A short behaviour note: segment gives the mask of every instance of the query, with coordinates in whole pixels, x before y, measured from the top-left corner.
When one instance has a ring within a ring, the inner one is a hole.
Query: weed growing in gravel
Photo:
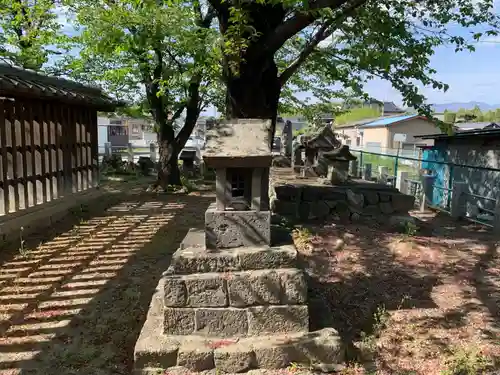
[[[24,230],[24,227],[21,227],[20,230],[20,241],[19,254],[23,257],[29,257],[29,250],[26,245],[26,240],[25,242],[23,234]]]
[[[464,348],[463,347],[455,350],[450,358],[445,362],[446,370],[441,371],[441,375],[475,375],[480,374],[489,369],[492,365],[491,360],[482,353],[478,348],[474,347]]]

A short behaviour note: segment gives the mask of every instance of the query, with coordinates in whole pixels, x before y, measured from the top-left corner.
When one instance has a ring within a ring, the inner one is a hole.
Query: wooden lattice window
[[[245,174],[240,171],[234,170],[231,174],[231,193],[232,197],[243,197],[245,196],[246,186],[246,181]]]

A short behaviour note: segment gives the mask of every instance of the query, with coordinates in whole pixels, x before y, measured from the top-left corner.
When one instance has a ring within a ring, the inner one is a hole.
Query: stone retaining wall
[[[270,190],[271,196],[271,210],[278,215],[301,221],[313,219],[349,219],[356,220],[362,217],[371,217],[406,214],[414,208],[415,200],[413,196],[400,193],[397,189],[386,185],[358,181],[354,181],[343,185],[336,186],[300,184],[285,184],[278,182],[274,182]]]

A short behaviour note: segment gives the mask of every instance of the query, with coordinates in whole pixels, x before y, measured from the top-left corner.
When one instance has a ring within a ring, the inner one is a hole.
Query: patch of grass
[[[373,353],[376,351],[377,341],[386,327],[390,317],[390,315],[385,306],[382,304],[377,307],[373,315],[372,323],[371,328],[369,332],[361,331],[361,343],[363,348]],[[405,295],[402,299],[398,305],[397,310],[401,310],[409,297]]]
[[[412,237],[416,235],[419,229],[419,228],[415,223],[411,222],[407,221],[409,222],[405,222],[404,227],[404,235],[408,237]]]
[[[462,347],[455,350],[450,358],[448,358],[445,364],[446,368],[439,374],[444,375],[478,375],[491,368],[492,364],[491,359],[486,356],[476,347]]]
[[[373,323],[371,328],[371,332],[367,333],[363,331],[361,335],[362,344],[363,348],[375,353],[377,340],[379,338],[381,333],[386,326],[390,316],[384,305],[379,305],[373,315]]]
[[[197,190],[197,187],[195,183],[186,177],[185,176],[181,176],[181,181],[182,185],[186,190],[187,193]]]

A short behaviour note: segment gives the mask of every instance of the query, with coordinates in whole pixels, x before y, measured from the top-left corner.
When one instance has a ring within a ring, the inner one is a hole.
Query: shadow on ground
[[[17,255],[5,261],[0,268],[0,374],[93,374],[129,374],[132,366],[134,345],[144,322],[151,298],[161,274],[168,267],[170,258],[189,228],[202,225],[205,211],[213,197],[142,194],[112,201],[100,202],[101,213],[97,214],[94,208],[90,214],[78,215],[78,224],[70,230],[71,222],[63,223],[54,236],[22,255]]]
[[[376,333],[383,350],[377,354],[377,369],[381,374],[404,373],[411,371],[416,374],[439,374],[446,359],[461,345],[477,346],[482,352],[494,359],[500,358],[498,339],[500,332],[500,266],[497,243],[493,233],[479,226],[464,222],[456,222],[438,215],[421,224],[424,230],[414,236],[392,233],[386,228],[361,223],[345,225],[312,226],[314,250],[301,255],[303,266],[307,270],[308,278],[311,329],[316,330],[325,327],[336,327],[346,345],[372,334],[375,328],[382,326],[382,332]],[[340,239],[345,240],[345,246],[335,251],[335,242]],[[380,323],[381,313],[385,316]]]

